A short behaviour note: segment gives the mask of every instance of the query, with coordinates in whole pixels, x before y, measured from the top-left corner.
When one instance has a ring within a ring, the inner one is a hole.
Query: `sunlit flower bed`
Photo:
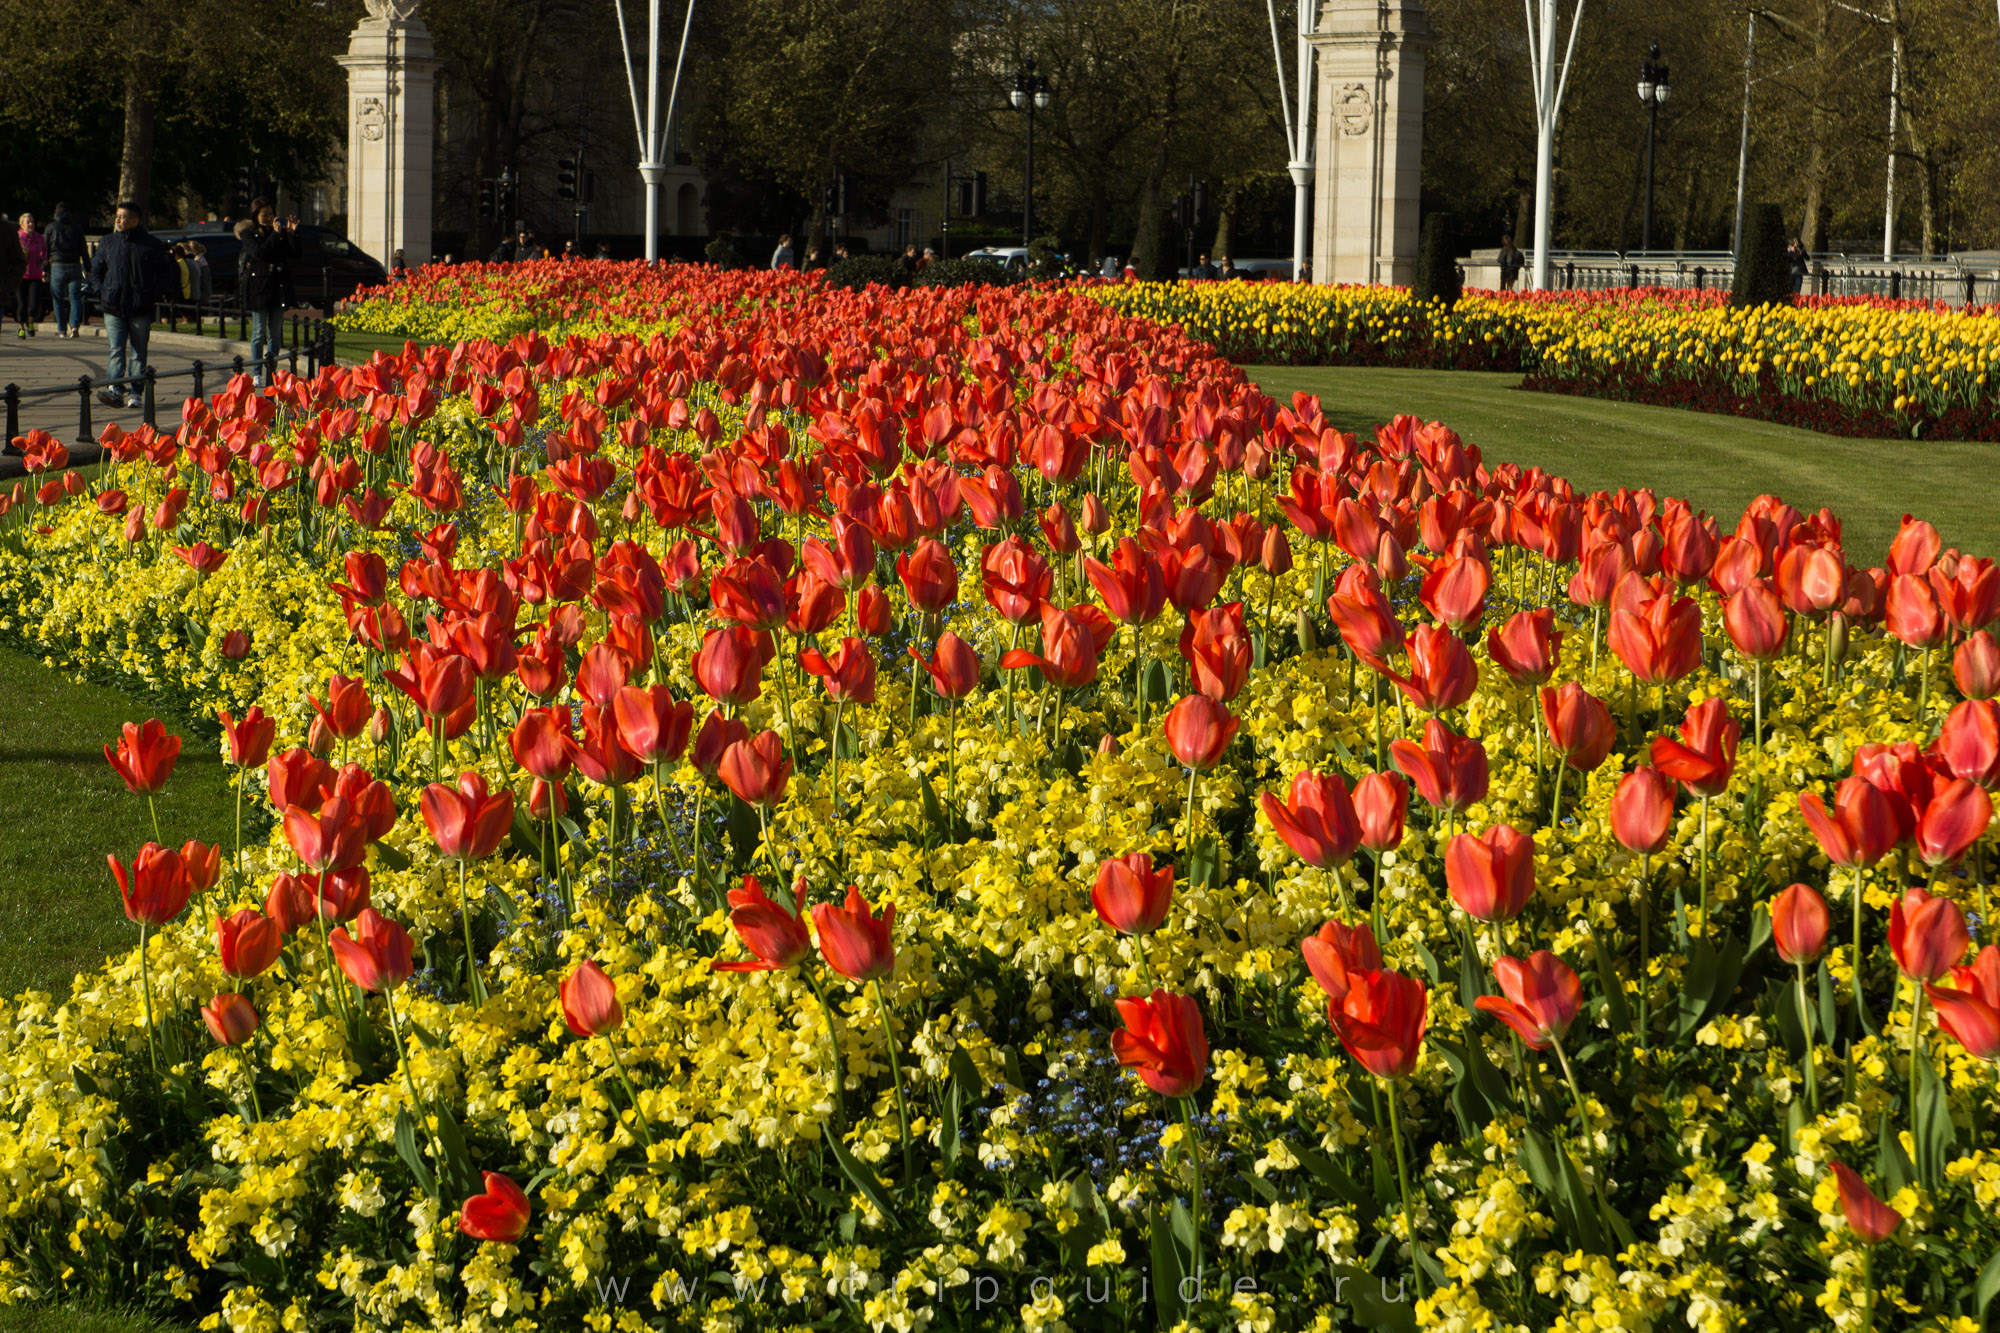
[[[79,981],[69,1003],[21,997],[0,1054],[0,1281],[8,1298],[138,1301],[220,1329],[1326,1329],[1975,1328],[2000,1272],[2000,1155],[1992,1150],[2000,975],[1984,886],[2000,746],[1998,573],[1911,522],[1889,552],[1844,552],[1837,518],[1762,500],[1732,525],[1649,493],[1582,495],[1408,417],[1361,441],[1327,427],[1311,399],[1275,404],[1200,345],[1074,292],[813,293],[798,280],[626,267],[595,302],[634,313],[635,331],[455,345],[220,395],[171,436],[109,430],[105,471],[37,474],[0,523],[0,631],[73,670],[133,676],[221,724],[183,737],[139,719],[105,748],[138,802],[172,781],[184,747],[218,746],[239,780],[246,828],[163,828],[75,893],[121,894],[143,945]],[[463,298],[497,304],[498,271]]]
[[[1246,283],[1104,284],[1093,293],[1122,312],[1178,325],[1236,362],[1275,364],[1394,366],[1521,371],[1529,388],[1756,417],[1846,436],[2000,440],[2000,310],[1990,306],[1959,313],[1940,304],[1863,298],[1800,298],[1798,306],[1731,310],[1724,292],[1651,289],[1552,293],[1467,292],[1451,309],[1419,302],[1404,288]]]

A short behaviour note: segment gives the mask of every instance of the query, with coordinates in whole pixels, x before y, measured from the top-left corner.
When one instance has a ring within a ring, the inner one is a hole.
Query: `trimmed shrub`
[[[1782,210],[1777,203],[1758,203],[1751,207],[1745,220],[1742,252],[1738,255],[1730,298],[1730,306],[1745,307],[1793,303]]]
[[[901,288],[909,285],[909,275],[904,272],[899,259],[893,256],[852,256],[835,263],[826,270],[824,285],[858,292],[872,284],[890,288]]]
[[[1021,275],[990,261],[959,259],[933,260],[911,280],[911,285],[919,287],[954,287],[970,285],[1012,286],[1023,280]]]

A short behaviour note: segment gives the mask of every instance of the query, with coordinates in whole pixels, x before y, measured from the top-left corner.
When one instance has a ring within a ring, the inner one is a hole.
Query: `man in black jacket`
[[[170,265],[164,245],[144,229],[142,212],[136,203],[119,203],[114,218],[114,230],[99,243],[92,262],[92,282],[99,295],[109,348],[108,369],[111,383],[97,395],[109,406],[142,407],[138,379],[146,369],[147,347],[155,306],[167,291]],[[119,380],[136,381],[123,385],[121,399]]]
[[[298,254],[295,242],[296,219],[277,220],[272,200],[260,197],[252,202],[252,218],[237,224],[236,233],[242,243],[239,273],[239,291],[250,320],[254,382],[261,388],[273,368],[282,339],[280,318],[289,281],[289,264]]]
[[[82,289],[83,268],[88,256],[83,229],[64,203],[56,204],[54,217],[45,231],[45,240],[49,253],[49,276],[57,320],[57,337],[62,338],[77,338],[85,317]]]

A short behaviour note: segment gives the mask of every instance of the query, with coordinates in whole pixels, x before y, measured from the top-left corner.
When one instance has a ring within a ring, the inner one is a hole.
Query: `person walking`
[[[1501,291],[1512,291],[1524,266],[1525,254],[1516,246],[1513,234],[1505,234],[1498,255]]]
[[[83,269],[88,256],[83,229],[64,203],[59,202],[44,235],[48,259],[48,274],[56,317],[58,338],[77,338],[85,318],[82,290]]]
[[[18,233],[0,226],[0,303],[12,308],[18,318],[20,311],[18,303],[19,290],[27,270],[27,259]]]
[[[167,290],[171,268],[164,245],[145,229],[142,212],[136,202],[119,203],[114,216],[113,232],[101,240],[91,262],[92,282],[99,294],[109,351],[108,368],[110,382],[97,395],[106,405],[136,408],[143,406],[137,382],[146,368],[148,340],[155,306]]]
[[[31,214],[25,213],[19,217],[19,240],[24,256],[24,267],[18,293],[16,311],[19,324],[18,336],[24,339],[35,336],[40,316],[48,266],[48,247]]]
[[[296,219],[277,220],[272,202],[266,197],[253,201],[251,218],[237,224],[236,233],[242,243],[239,292],[250,321],[254,384],[263,387],[274,364],[281,340],[279,316],[284,306],[289,261],[295,256]]]
[[[795,260],[792,234],[786,233],[780,237],[769,266],[772,270],[791,269],[795,267]]]
[[[1792,292],[1796,295],[1801,293],[1807,277],[1810,264],[1810,256],[1800,237],[1795,236],[1787,249],[1786,254]]]
[[[199,305],[206,305],[213,295],[213,274],[206,257],[206,247],[199,241],[190,240],[185,243],[185,258],[189,270],[192,292],[191,299]]]

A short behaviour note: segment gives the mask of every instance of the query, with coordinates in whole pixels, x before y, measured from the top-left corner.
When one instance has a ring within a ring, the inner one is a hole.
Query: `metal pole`
[[[1885,213],[1883,255],[1884,262],[1893,262],[1895,258],[1896,224],[1896,184],[1897,138],[1899,130],[1900,92],[1900,71],[1903,46],[1900,29],[1898,0],[1890,0],[1888,21],[1892,31],[1892,74],[1890,95],[1885,194]]]
[[[1297,74],[1298,86],[1292,160],[1287,164],[1294,186],[1294,213],[1293,280],[1303,281],[1309,254],[1310,196],[1313,179],[1313,153],[1311,112],[1314,54],[1310,36],[1314,0],[1300,0],[1297,48]]]
[[[944,191],[940,227],[940,259],[949,259],[949,223],[952,205],[952,175],[950,159],[944,161]]]
[[[1654,194],[1654,157],[1658,99],[1654,97],[1648,99],[1648,127],[1645,158],[1645,201],[1642,222],[1642,253],[1650,253]]]
[[[1025,110],[1027,119],[1026,158],[1025,171],[1024,198],[1023,243],[1025,248],[1032,245],[1034,122],[1035,111],[1034,91],[1030,87],[1025,102]]]
[[[1552,196],[1554,108],[1554,33],[1556,14],[1556,0],[1540,0],[1540,31],[1535,34],[1538,60],[1536,94],[1538,127],[1533,283],[1535,291],[1546,290],[1548,286]]]
[[[1750,132],[1750,120],[1755,39],[1758,13],[1752,8],[1749,16],[1748,35],[1744,65],[1744,86],[1732,251],[1733,256],[1741,253],[1747,184],[1747,161]]]
[[[645,153],[640,164],[640,171],[645,183],[645,258],[648,263],[657,262],[660,198],[665,166],[659,160],[660,137],[658,114],[660,0],[649,0],[647,105],[645,137]]]

